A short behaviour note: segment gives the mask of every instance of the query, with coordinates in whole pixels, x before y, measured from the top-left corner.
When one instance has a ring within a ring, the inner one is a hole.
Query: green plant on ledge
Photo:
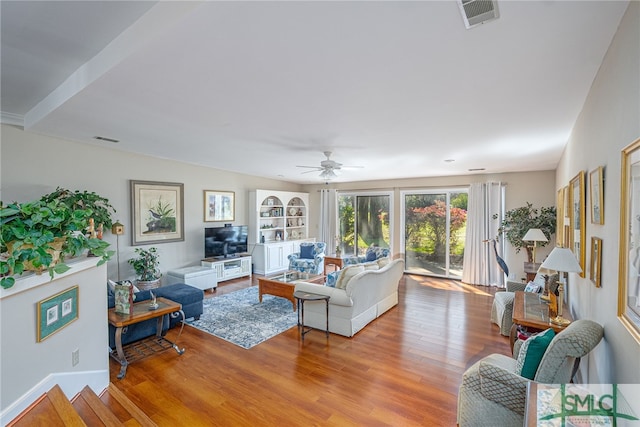
[[[98,265],[105,264],[115,252],[108,250],[109,243],[94,237],[83,234],[95,212],[88,206],[84,209],[78,209],[67,203],[64,198],[45,195],[39,200],[21,203],[0,204],[0,253],[0,287],[9,288],[15,284],[15,277],[29,271],[40,273],[47,270],[51,278],[71,269],[64,261],[67,256],[77,256],[87,250],[100,259]]]
[[[155,247],[152,247],[147,250],[142,248],[135,248],[136,258],[132,258],[127,261],[134,269],[140,281],[148,282],[152,282],[159,279],[162,275],[159,268],[159,255]]]
[[[548,242],[539,242],[538,246],[544,247],[548,244],[551,239],[551,235],[555,233],[556,229],[556,208],[553,206],[540,208],[539,213],[537,208],[533,208],[532,204],[527,202],[527,205],[507,211],[498,231],[498,235],[504,235],[508,242],[515,248],[517,254],[524,247],[527,252],[527,259],[529,263],[533,262],[533,258],[532,247],[522,239],[529,229],[536,228],[541,229],[548,240]],[[496,219],[497,215],[492,217]]]

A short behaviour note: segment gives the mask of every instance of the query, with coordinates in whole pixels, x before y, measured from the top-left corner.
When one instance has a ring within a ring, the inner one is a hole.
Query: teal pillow
[[[537,371],[538,367],[545,352],[555,335],[554,329],[548,329],[538,334],[533,335],[522,344],[516,365],[516,373],[528,379],[533,380]]]
[[[333,287],[335,288],[338,278],[342,270],[339,270],[332,272],[327,275],[326,286]]]

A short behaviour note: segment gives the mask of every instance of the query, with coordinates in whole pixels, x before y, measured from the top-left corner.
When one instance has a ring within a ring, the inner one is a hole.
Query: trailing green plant
[[[22,203],[13,202],[7,205],[0,205],[0,250],[3,254],[0,258],[0,287],[9,288],[15,284],[15,276],[23,274],[25,270],[33,270],[40,272],[47,270],[51,278],[56,274],[64,273],[70,268],[64,261],[67,256],[79,256],[83,251],[88,250],[95,256],[99,257],[98,265],[105,264],[115,252],[108,250],[109,243],[94,237],[84,235],[84,233],[94,213],[91,209],[75,209],[60,198],[43,196],[40,200]],[[56,249],[59,253],[59,262],[56,262]]]
[[[67,189],[58,187],[55,191],[44,196],[41,199],[46,202],[57,200],[62,202],[73,210],[84,210],[88,209],[92,211],[91,219],[92,217],[96,226],[102,224],[104,228],[110,229],[113,224],[112,216],[116,211],[107,199],[94,192],[82,191],[71,191]]]
[[[515,248],[517,254],[523,248],[527,249],[528,262],[533,262],[533,258],[532,249],[527,242],[523,241],[522,238],[529,229],[536,228],[541,229],[548,241],[546,242],[538,242],[538,246],[545,247],[551,240],[551,235],[555,233],[556,229],[556,208],[553,206],[549,207],[533,208],[532,204],[527,202],[527,205],[507,211],[498,231],[498,235],[504,235],[508,242]],[[496,219],[497,215],[492,217]]]
[[[128,262],[134,269],[140,281],[153,281],[159,279],[162,275],[159,268],[159,255],[155,247],[148,248],[150,249],[138,248],[134,249],[137,257],[129,259]]]

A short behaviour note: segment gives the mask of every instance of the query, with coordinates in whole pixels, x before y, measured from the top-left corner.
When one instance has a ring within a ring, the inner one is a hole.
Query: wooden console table
[[[129,363],[170,348],[174,348],[179,355],[183,354],[185,350],[178,347],[175,343],[165,339],[162,335],[162,329],[164,316],[174,313],[179,313],[182,317],[182,322],[185,319],[181,304],[159,296],[156,301],[159,306],[155,309],[150,309],[150,302],[148,300],[133,304],[133,314],[129,315],[125,314],[116,313],[114,308],[108,310],[108,322],[116,328],[115,335],[116,352],[114,353],[110,348],[110,356],[121,364],[120,372],[117,377],[120,379],[124,378]],[[157,319],[156,335],[142,340],[136,341],[125,346],[122,345],[122,335],[128,326],[154,318]]]
[[[520,291],[516,291],[513,304],[513,322],[510,333],[510,343],[512,352],[517,335],[517,327],[520,325],[539,330],[553,329],[557,333],[563,331],[568,325],[563,326],[551,323],[549,320],[549,305],[540,299],[540,294]],[[563,306],[562,316],[566,319],[573,320],[570,315],[564,304]]]

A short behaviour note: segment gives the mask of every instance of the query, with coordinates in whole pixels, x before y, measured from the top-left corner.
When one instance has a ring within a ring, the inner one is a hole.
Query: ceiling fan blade
[[[300,165],[296,165],[296,167],[303,168],[309,168],[317,170],[321,170],[323,169],[322,167],[314,166],[308,166]]]
[[[341,167],[344,169],[357,169],[364,168],[364,166],[363,166],[346,165]]]
[[[305,174],[315,172],[322,170],[323,169],[313,169],[306,171],[301,173],[301,174]]]

